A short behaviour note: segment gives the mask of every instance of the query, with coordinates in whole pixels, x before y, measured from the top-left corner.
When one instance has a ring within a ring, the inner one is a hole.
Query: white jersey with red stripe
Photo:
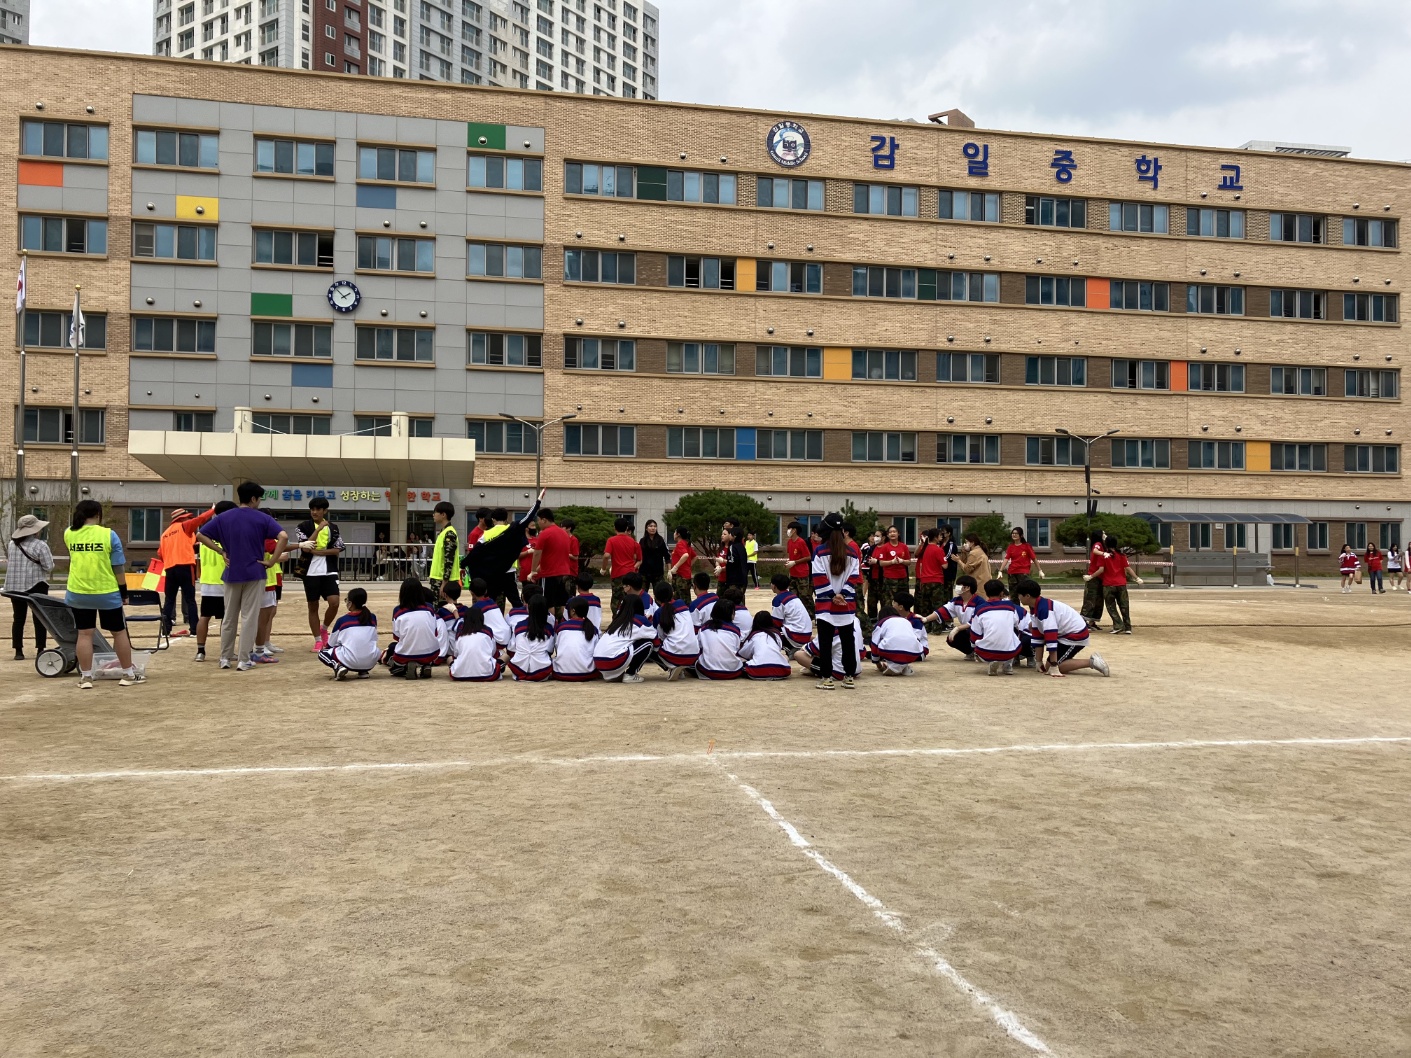
[[[1045,650],[1054,651],[1060,645],[1069,645],[1087,643],[1090,634],[1085,620],[1080,613],[1064,602],[1040,596],[1029,618],[1028,625],[1032,639],[1043,639]]]
[[[555,634],[556,647],[553,665],[555,679],[577,682],[597,679],[597,672],[594,661],[593,644],[587,637],[584,621],[577,619],[570,619],[563,622]]]
[[[503,613],[491,597],[474,600],[473,606],[482,612],[485,626],[491,633],[497,644],[501,647],[507,647],[510,641],[512,633]]]
[[[450,676],[453,680],[483,682],[494,681],[501,677],[502,667],[498,657],[499,648],[492,633],[487,629],[482,629],[458,635],[451,647]]]
[[[708,678],[731,678],[739,674],[743,665],[738,653],[741,643],[741,631],[733,624],[724,624],[718,630],[707,625],[699,631],[701,653],[697,665],[697,671]]]
[[[659,658],[671,665],[681,667],[694,665],[700,656],[700,643],[698,633],[688,606],[680,600],[673,600],[672,605],[673,628],[668,632],[662,630],[661,613],[659,609],[653,622],[656,628],[656,644]]]
[[[969,622],[972,645],[977,655],[984,661],[1012,661],[1020,654],[1021,646],[1018,630],[1020,617],[1014,606],[1006,599],[988,600],[977,606]]]
[[[874,628],[872,639],[872,653],[875,659],[884,663],[891,671],[902,672],[908,665],[919,662],[923,656],[923,646],[909,617],[893,613],[882,616]]]
[[[790,664],[775,633],[770,632],[752,631],[741,644],[737,652],[739,658],[744,661],[745,674],[748,678],[768,680],[789,678],[791,671]]]
[[[785,638],[786,644],[793,650],[807,645],[813,636],[813,623],[807,609],[794,592],[786,591],[776,595],[772,601],[771,612],[776,627]]]

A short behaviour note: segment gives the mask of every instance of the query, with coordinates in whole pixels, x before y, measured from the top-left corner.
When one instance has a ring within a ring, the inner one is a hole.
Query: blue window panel
[[[376,185],[357,185],[356,205],[360,208],[396,209],[396,188],[392,187]]]
[[[735,460],[756,460],[757,435],[756,428],[737,427],[735,431]]]
[[[295,387],[318,388],[332,388],[333,382],[333,366],[329,364],[291,364],[291,385]]]

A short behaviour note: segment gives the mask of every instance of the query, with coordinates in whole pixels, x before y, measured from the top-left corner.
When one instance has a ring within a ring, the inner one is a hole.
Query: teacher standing
[[[3,586],[4,591],[31,594],[48,594],[48,578],[54,567],[54,558],[48,546],[39,536],[49,524],[31,514],[20,517],[7,548],[7,569]],[[12,638],[15,660],[25,660],[23,649],[24,627],[30,604],[22,598],[12,598],[13,615]],[[45,628],[36,615],[34,619],[34,632],[36,651],[41,653],[47,646],[47,637]]]

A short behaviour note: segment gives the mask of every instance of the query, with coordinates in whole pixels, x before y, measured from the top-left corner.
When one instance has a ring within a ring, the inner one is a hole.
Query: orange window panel
[[[1188,391],[1188,362],[1182,361],[1171,361],[1170,366],[1170,389],[1174,391]]]
[[[20,160],[18,172],[18,183],[23,186],[64,187],[64,165],[60,162],[34,161]]]
[[[1086,296],[1087,308],[1092,309],[1106,310],[1110,308],[1110,289],[1109,280],[1105,279],[1089,278],[1086,281]]]

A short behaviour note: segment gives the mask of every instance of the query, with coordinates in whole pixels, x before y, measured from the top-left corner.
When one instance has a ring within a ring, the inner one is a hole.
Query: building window
[[[250,417],[254,433],[308,436],[326,436],[331,434],[331,420],[329,416],[319,415],[256,412]]]
[[[1245,372],[1243,364],[1206,364],[1191,362],[1188,368],[1188,389],[1192,391],[1221,392],[1244,392],[1245,384]]]
[[[635,169],[630,166],[618,166],[568,162],[565,166],[565,193],[591,195],[606,197],[635,198]]]
[[[756,291],[816,294],[822,294],[823,264],[817,263],[760,260],[756,262]]]
[[[1050,519],[1045,517],[1031,517],[1026,519],[1027,525],[1026,538],[1033,548],[1040,549],[1048,549],[1052,547],[1050,528]]]
[[[21,217],[21,249],[37,252],[106,255],[108,221],[75,217],[30,215]]]
[[[1343,218],[1343,245],[1395,248],[1397,244],[1397,221],[1368,218]]]
[[[326,359],[331,357],[331,325],[278,323],[274,322],[252,321],[252,355]]]
[[[192,261],[216,261],[216,227],[163,223],[136,223],[132,225],[133,256]]]
[[[333,177],[335,146],[331,143],[298,141],[282,139],[256,138],[254,172],[324,177]]]
[[[670,256],[668,260],[668,286],[690,288],[735,290],[736,261],[732,258]]]
[[[434,359],[434,331],[429,328],[362,326],[357,328],[355,359],[365,361],[414,363],[432,363]]]
[[[565,253],[565,272],[564,277],[566,281],[628,285],[635,285],[635,257],[634,253],[567,249]]]
[[[24,416],[23,436],[25,443],[46,444],[73,444],[73,412],[67,408],[44,408],[26,407]],[[78,443],[82,445],[101,445],[105,443],[105,409],[80,409]]]
[[[1296,545],[1295,524],[1276,524],[1271,526],[1272,534],[1272,541],[1271,546],[1273,551],[1292,551]]]
[[[1329,522],[1310,522],[1307,529],[1307,546],[1310,551],[1315,550],[1325,551],[1329,549]]]
[[[635,371],[635,341],[630,339],[604,339],[574,336],[566,339],[565,352],[565,368],[613,371]]]
[[[359,146],[358,179],[411,183],[434,184],[436,152],[432,150],[421,150],[385,147]]]
[[[1113,439],[1112,444],[1112,464],[1114,468],[1170,469],[1170,440],[1148,439]]]
[[[852,462],[900,462],[915,463],[917,459],[916,434],[907,432],[854,431],[852,435]]]
[[[134,159],[137,164],[158,165],[205,169],[219,169],[219,136],[214,133],[197,133],[139,129],[134,131],[135,147]]]
[[[570,423],[565,425],[565,438],[564,447],[565,455],[582,456],[607,456],[630,457],[635,455],[635,426],[599,425]]]
[[[537,451],[537,431],[521,423],[501,420],[468,420],[466,424],[466,436],[475,442],[476,454],[534,455]]]
[[[385,271],[434,273],[435,240],[406,237],[380,236],[358,236],[358,269],[366,271]]]
[[[923,269],[918,272],[918,285],[917,296],[923,300],[930,300],[933,295],[936,300],[983,302],[999,302],[999,277],[997,273],[986,273],[951,271],[935,271]],[[869,284],[873,284],[873,278],[869,273]],[[934,289],[931,283],[934,276]],[[855,270],[855,286],[857,278]]]
[[[1000,359],[998,354],[966,353],[954,353],[942,352],[937,354],[937,382],[998,384],[1000,380]]]
[[[755,375],[764,376],[806,378],[822,378],[822,349],[815,347],[761,346],[757,347]]]
[[[1067,386],[1086,387],[1086,359],[1079,357],[1027,356],[1026,361],[1025,385]]]
[[[176,432],[190,432],[205,433],[214,432],[214,412],[175,412],[173,422],[173,427]]]
[[[542,337],[537,334],[517,334],[470,331],[467,336],[467,364],[475,366],[542,367]]]
[[[1399,397],[1399,371],[1391,370],[1350,369],[1345,371],[1345,397],[1393,399]]]
[[[1271,393],[1279,395],[1327,396],[1326,368],[1301,368],[1276,366],[1271,368]]]
[[[468,246],[467,270],[469,276],[480,277],[524,279],[542,279],[542,247],[535,245],[505,245],[494,243],[470,242]]]
[[[1344,450],[1345,456],[1345,471],[1351,473],[1378,473],[1393,474],[1399,472],[1399,446],[1389,445],[1347,445]]]
[[[707,459],[735,459],[735,428],[669,427],[667,434],[667,449],[666,454],[668,458]]]
[[[1358,321],[1396,323],[1398,318],[1397,303],[1397,294],[1344,294],[1344,321]]]
[[[668,342],[666,349],[666,369],[668,373],[731,375],[735,374],[735,348],[734,344]]]
[[[1326,444],[1273,443],[1271,447],[1271,470],[1283,472],[1325,472],[1326,468]]]
[[[1384,551],[1393,546],[1400,547],[1401,539],[1401,522],[1380,522],[1378,526],[1379,547]]]
[[[1068,228],[1086,228],[1086,200],[1082,199],[1041,196],[1026,196],[1025,223],[1029,225],[1048,226]]]
[[[824,181],[820,180],[762,176],[757,178],[757,206],[764,208],[772,208],[823,211],[825,207]]]
[[[100,160],[108,160],[108,127],[103,125],[74,124],[50,121],[22,120],[21,125],[21,155],[32,156]]]
[[[1270,293],[1270,316],[1274,317],[1322,320],[1326,318],[1326,294],[1320,291],[1284,289],[1272,289]]]
[[[852,295],[856,297],[878,297],[912,299],[917,297],[917,269],[858,265],[853,267]]]
[[[736,175],[673,170],[666,170],[666,201],[736,205]],[[639,181],[639,193],[643,188],[646,181]]]
[[[951,464],[998,464],[1000,460],[1000,436],[993,434],[939,434],[937,439],[936,462]]]
[[[1000,194],[994,193],[974,192],[942,189],[939,195],[939,218],[944,219],[984,222],[1000,222]]]
[[[1028,436],[1026,440],[1026,464],[1036,466],[1062,466],[1083,465],[1082,446],[1068,437]]]
[[[164,527],[161,520],[161,512],[159,508],[131,508],[130,513],[129,543],[159,543]]]
[[[1118,359],[1113,361],[1112,378],[1112,388],[1119,389],[1169,390],[1170,386],[1169,379],[1169,363],[1164,361]]]
[[[1109,227],[1111,231],[1167,234],[1169,229],[1169,211],[1167,205],[1148,204],[1129,202],[1110,202],[1109,207],[1110,212]]]
[[[355,416],[354,423],[354,434],[361,436],[379,436],[388,437],[392,436],[392,420],[390,416]]]
[[[1109,305],[1110,309],[1169,312],[1169,284],[1165,282],[1131,281],[1112,280],[1109,284],[1110,295]]]
[[[1187,313],[1238,315],[1243,315],[1244,291],[1242,287],[1189,284],[1187,288]]]
[[[214,353],[216,349],[216,321],[173,317],[134,317],[132,321],[132,347],[135,352],[202,353]]]
[[[1026,276],[1026,287],[1025,296],[1026,304],[1073,307],[1085,307],[1086,279],[1077,277]]]
[[[852,353],[852,377],[856,379],[897,381],[917,381],[917,352],[908,350],[854,349]]]
[[[918,188],[881,184],[865,184],[859,183],[854,185],[854,214],[862,214],[917,217],[918,213]]]
[[[542,168],[542,160],[538,158],[523,158],[508,156],[471,154],[468,159],[468,186],[472,188],[498,189],[520,191],[543,192]]]
[[[757,432],[757,458],[793,461],[821,461],[823,457],[823,435],[821,430],[801,430],[761,429]]]
[[[1245,214],[1243,210],[1188,207],[1187,212],[1187,236],[1242,239],[1245,234]]]
[[[1245,448],[1243,442],[1216,441],[1190,441],[1189,446],[1189,467],[1195,469],[1243,470],[1245,466]]]
[[[1274,241],[1320,244],[1325,242],[1325,230],[1326,218],[1321,215],[1286,213],[1270,213],[1270,239]]]
[[[1367,543],[1367,526],[1365,522],[1346,522],[1344,526],[1344,536],[1345,542],[1351,545],[1353,549],[1360,552],[1366,549]]]
[[[435,417],[415,417],[409,419],[408,424],[409,436],[419,438],[429,438],[434,436]]]
[[[69,336],[72,323],[72,312],[39,311],[30,310],[25,313],[24,344],[27,348],[69,348]],[[81,348],[99,350],[106,348],[106,313],[84,313],[84,331]]]
[[[333,267],[334,234],[330,232],[284,231],[254,230],[254,263],[260,264],[329,269]]]
[[[1189,526],[1189,549],[1193,551],[1210,550],[1213,545],[1213,523],[1205,522],[1193,523]]]

